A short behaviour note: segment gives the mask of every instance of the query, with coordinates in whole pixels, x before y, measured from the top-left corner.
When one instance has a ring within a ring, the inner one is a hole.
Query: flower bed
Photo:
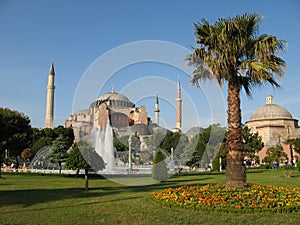
[[[160,204],[169,207],[177,207],[195,210],[224,211],[222,212],[263,212],[267,211],[274,212],[300,212],[300,188],[269,186],[260,186],[262,185],[248,183],[245,188],[226,188],[225,184],[207,185],[203,186],[199,185],[191,186],[183,186],[176,188],[171,188],[158,192],[152,192],[150,196],[151,199]]]

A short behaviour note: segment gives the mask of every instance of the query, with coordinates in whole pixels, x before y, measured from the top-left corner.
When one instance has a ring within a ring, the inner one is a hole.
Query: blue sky
[[[300,119],[299,74],[300,33],[298,21],[300,21],[300,2],[291,0],[285,1],[274,0],[252,1],[229,0],[225,1],[218,0],[210,1],[113,1],[74,1],[68,0],[62,1],[54,0],[48,1],[30,0],[26,1],[16,0],[0,0],[0,74],[1,78],[0,87],[0,107],[6,107],[20,111],[29,116],[33,127],[44,127],[47,76],[52,58],[54,60],[56,73],[55,108],[55,126],[63,124],[68,115],[72,113],[74,97],[83,78],[101,57],[106,56],[113,48],[118,52],[120,46],[145,40],[156,40],[175,44],[190,51],[194,45],[193,29],[192,24],[204,18],[212,23],[219,18],[234,16],[238,14],[257,12],[264,18],[259,27],[260,33],[272,34],[288,42],[286,52],[282,55],[288,66],[284,79],[279,80],[282,88],[278,90],[265,86],[253,90],[253,98],[248,98],[242,92],[242,106],[243,122],[247,121],[254,110],[265,103],[265,97],[269,94],[273,94],[275,103],[283,106],[289,110],[294,118]],[[208,83],[203,89],[191,87],[187,74],[179,68],[161,63],[147,62],[129,64],[121,68],[113,74],[104,74],[100,69],[97,73],[99,77],[110,77],[103,83],[99,84],[100,89],[93,99],[98,95],[109,91],[113,84],[116,91],[126,94],[128,98],[138,105],[146,105],[150,117],[154,117],[154,97],[157,92],[161,97],[161,119],[165,127],[171,128],[175,126],[175,113],[176,83],[179,73],[182,87],[184,92],[183,129],[185,130],[194,125],[206,126],[213,122],[225,123],[225,110],[226,91],[218,91]],[[85,109],[89,107],[90,100],[87,100]],[[216,110],[215,105],[221,105],[220,110]],[[117,63],[110,60],[111,65]]]

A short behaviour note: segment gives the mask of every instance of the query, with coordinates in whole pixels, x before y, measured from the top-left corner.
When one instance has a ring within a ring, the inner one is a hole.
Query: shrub
[[[220,163],[219,159],[220,160],[218,156],[217,156],[213,159],[212,164],[212,170],[215,171],[219,171],[220,169]],[[222,158],[222,169],[223,171],[226,167],[226,158]]]
[[[167,168],[164,160],[165,158],[162,152],[160,151],[158,151],[155,155],[154,159],[153,160],[152,174],[152,178],[161,182],[167,179],[168,177]]]
[[[259,168],[262,169],[272,169],[272,166],[269,164],[260,164]]]

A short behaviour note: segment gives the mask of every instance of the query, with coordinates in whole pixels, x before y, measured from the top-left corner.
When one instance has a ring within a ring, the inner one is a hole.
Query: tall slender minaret
[[[176,129],[180,131],[182,130],[182,103],[181,94],[180,79],[178,75],[177,91],[176,106]]]
[[[158,126],[159,126],[159,114],[160,110],[159,107],[158,94],[156,94],[156,98],[155,111],[154,109],[155,115],[155,121]]]
[[[55,88],[54,83],[55,74],[54,69],[54,65],[53,61],[52,61],[48,76],[47,95],[46,109],[45,128],[54,128],[54,92]]]

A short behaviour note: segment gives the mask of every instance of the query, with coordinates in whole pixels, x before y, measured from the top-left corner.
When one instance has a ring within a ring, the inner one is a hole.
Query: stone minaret
[[[55,75],[54,68],[54,64],[52,61],[48,76],[47,95],[46,109],[45,128],[54,128],[54,88],[55,90],[54,81]]]
[[[177,92],[176,105],[176,129],[180,131],[182,130],[182,104],[181,93],[180,80],[178,76]]]
[[[159,126],[159,114],[160,110],[159,107],[158,95],[156,93],[156,101],[155,108],[154,113],[155,111],[155,121],[158,126]]]

